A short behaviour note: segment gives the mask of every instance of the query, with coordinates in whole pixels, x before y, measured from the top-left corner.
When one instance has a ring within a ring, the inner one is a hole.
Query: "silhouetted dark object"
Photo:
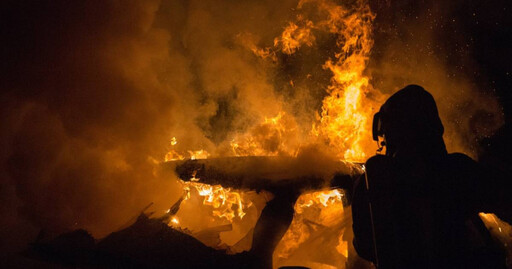
[[[297,174],[286,167],[294,167],[296,160],[291,158],[247,157],[221,158],[203,160],[188,160],[163,164],[163,168],[174,175],[175,171],[186,182],[195,175],[205,184],[221,184],[225,187],[271,191],[275,197],[266,204],[254,228],[253,243],[250,250],[233,255],[227,254],[225,250],[217,250],[205,245],[195,238],[166,224],[177,213],[184,198],[178,199],[164,216],[150,218],[151,213],[144,213],[151,207],[152,203],[143,208],[140,213],[117,231],[96,242],[93,237],[82,230],[63,235],[54,240],[41,240],[46,237],[43,232],[25,255],[39,261],[47,261],[51,265],[59,265],[84,268],[239,268],[272,269],[272,259],[274,250],[288,228],[294,216],[294,205],[299,195],[305,191],[322,189],[327,183],[324,178],[313,173]],[[361,174],[359,170],[350,170],[339,163],[340,171],[336,177],[349,185]]]
[[[255,237],[253,247],[250,251],[228,256],[225,251],[212,249],[191,236],[170,227],[158,218],[151,219],[143,213],[139,215],[135,222],[122,230],[112,233],[98,242],[88,233],[84,230],[78,230],[61,235],[52,240],[35,242],[25,254],[26,257],[49,262],[50,264],[61,265],[68,267],[93,268],[205,268],[250,268],[259,269],[272,268],[272,258],[273,250],[288,227],[293,217],[293,204],[299,194],[290,192],[289,195],[278,196],[267,205],[255,228],[255,233],[260,237]]]
[[[380,268],[505,268],[505,255],[493,240],[478,215],[479,212],[493,212],[506,221],[511,222],[510,205],[510,198],[500,187],[500,182],[505,179],[494,176],[492,171],[485,170],[465,154],[447,154],[442,136],[444,130],[433,97],[420,86],[410,85],[399,91],[388,99],[374,118],[374,139],[378,141],[383,136],[387,154],[371,157],[366,164],[366,174],[355,183],[352,206],[353,213],[354,247],[360,256],[375,263]]]
[[[297,191],[284,186],[281,190],[277,191],[278,195],[276,195],[274,199],[268,202],[256,224],[254,234],[253,244],[250,252],[257,260],[252,268],[272,268],[273,253],[277,245],[287,230],[291,223],[294,215],[294,204],[301,193]]]
[[[344,206],[349,206],[352,200],[352,192],[356,178],[352,176],[338,173],[336,174],[335,174],[330,183],[330,186],[335,188],[339,188],[344,190],[343,203]]]

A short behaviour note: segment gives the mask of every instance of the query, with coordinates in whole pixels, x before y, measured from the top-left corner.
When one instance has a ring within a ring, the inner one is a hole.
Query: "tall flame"
[[[277,62],[277,52],[289,55],[296,53],[303,46],[312,46],[317,41],[315,34],[319,32],[327,33],[335,37],[338,51],[324,62],[323,68],[332,72],[330,85],[326,86],[327,95],[324,99],[316,121],[312,122],[310,132],[300,132],[307,128],[300,128],[292,114],[280,111],[273,115],[262,115],[262,121],[251,128],[245,133],[235,135],[229,144],[229,155],[240,156],[284,156],[296,156],[303,146],[314,144],[327,145],[334,156],[341,160],[362,162],[376,149],[371,139],[371,118],[381,98],[378,91],[374,91],[365,72],[373,45],[372,34],[372,23],[375,17],[369,7],[367,0],[357,0],[342,4],[338,4],[331,0],[301,0],[297,8],[298,12],[315,10],[316,14],[310,19],[304,14],[297,15],[295,22],[289,22],[280,36],[274,39],[274,47],[258,48],[251,40],[251,35],[238,35],[246,47],[259,57]],[[342,203],[343,194],[338,190],[329,190],[301,195],[295,206],[295,217],[289,229],[281,241],[275,253],[277,259],[286,259],[304,243],[318,242],[318,238],[333,238],[329,243],[329,247],[339,254],[340,259],[335,264],[341,266],[348,255],[348,243],[344,236],[348,219]],[[224,219],[232,223],[244,217],[246,209],[252,208],[252,204],[244,199],[243,194],[218,185],[213,186],[196,182],[188,182],[183,186],[188,193],[194,192],[203,198],[203,204],[212,207],[212,213],[215,217]],[[183,158],[173,148],[176,142],[174,138],[169,156]],[[191,158],[198,156],[206,159],[209,154],[189,151]],[[178,224],[177,218],[173,223]],[[293,80],[290,85],[294,86]]]
[[[363,0],[359,0],[351,7],[340,6],[328,1],[320,1],[319,9],[329,14],[326,21],[321,22],[322,26],[327,27],[330,32],[337,35],[337,45],[340,49],[333,59],[329,59],[323,67],[334,73],[327,91],[329,95],[324,98],[319,123],[314,124],[313,130],[314,134],[327,139],[330,146],[334,148],[339,158],[349,161],[364,161],[372,149],[371,136],[371,118],[377,103],[369,97],[371,88],[368,77],[364,74],[373,45],[372,34],[372,22],[375,16],[371,11],[367,2]],[[310,1],[302,1],[299,5]]]
[[[254,44],[247,45],[256,55],[265,58],[261,52],[278,51],[290,55],[295,53],[303,46],[312,46],[316,40],[315,33],[322,32],[327,33],[336,37],[336,45],[339,50],[326,61],[323,67],[332,73],[331,84],[326,87],[327,95],[323,100],[321,110],[316,121],[312,123],[311,133],[312,137],[304,138],[298,132],[298,128],[290,128],[285,121],[269,124],[266,116],[264,124],[260,124],[268,129],[260,128],[256,135],[251,134],[251,130],[244,136],[236,137],[231,144],[236,155],[291,155],[298,152],[300,147],[306,144],[326,144],[337,158],[341,160],[362,162],[373,153],[376,148],[371,139],[371,119],[382,98],[380,91],[375,91],[369,83],[369,78],[364,72],[367,66],[370,54],[374,43],[372,37],[372,25],[375,15],[371,12],[367,0],[359,0],[346,4],[340,5],[330,0],[301,0],[297,6],[299,11],[307,5],[310,12],[312,6],[319,15],[315,21],[307,19],[305,15],[298,15],[295,22],[289,22],[281,35],[274,40],[274,48],[256,49]],[[289,133],[293,131],[307,143],[290,143],[276,142],[276,140],[285,141],[284,132]],[[263,142],[271,136],[276,146],[272,150],[268,150],[268,145]],[[275,118],[281,119],[285,113],[280,111]],[[325,18],[318,21],[318,17]],[[294,85],[292,80],[289,84]],[[266,135],[261,134],[266,131]]]

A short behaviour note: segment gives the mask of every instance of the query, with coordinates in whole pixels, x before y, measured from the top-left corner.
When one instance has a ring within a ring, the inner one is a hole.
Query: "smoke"
[[[134,1],[107,1],[6,1],[2,9],[4,42],[1,52],[3,63],[2,69],[0,119],[2,126],[0,133],[1,190],[0,199],[2,249],[15,247],[33,239],[41,228],[54,233],[83,227],[99,238],[121,226],[152,201],[152,210],[164,212],[182,193],[175,178],[162,178],[158,172],[160,163],[171,146],[171,137],[177,137],[176,151],[204,149],[216,156],[227,154],[232,139],[246,132],[261,133],[266,127],[255,127],[267,118],[283,115],[286,124],[301,134],[309,131],[330,82],[331,72],[321,66],[336,53],[336,35],[315,32],[315,41],[290,55],[270,49],[266,58],[251,49],[272,47],[290,21],[298,20],[297,1]],[[468,79],[443,61],[441,52],[422,49],[436,43],[435,31],[425,28],[426,20],[401,26],[397,30],[423,34],[399,38],[395,34],[388,44],[377,38],[375,56],[369,71],[375,88],[390,93],[409,83],[419,84],[431,91],[438,102],[447,131],[448,145],[454,149],[471,153],[474,136],[486,135],[501,122],[501,115],[492,96],[482,95]],[[279,140],[289,140],[295,145],[301,143],[300,135],[284,133],[277,135]],[[270,151],[281,152],[280,147],[269,143]],[[383,21],[383,25],[392,25],[398,18]],[[495,123],[486,127],[491,114]]]
[[[462,152],[476,158],[478,142],[494,133],[504,122],[502,107],[498,102],[487,78],[481,74],[480,66],[475,61],[475,39],[482,38],[471,34],[471,28],[478,24],[479,17],[478,4],[465,1],[440,2],[436,1],[415,1],[399,0],[374,3],[373,9],[379,10],[375,23],[375,45],[368,70],[372,77],[373,86],[383,92],[391,94],[409,84],[417,84],[422,86],[433,95],[436,100],[441,118],[445,127],[444,138],[449,152]]]
[[[235,133],[242,132],[265,117],[275,117],[286,105],[283,95],[274,90],[277,84],[288,84],[291,79],[273,80],[284,71],[253,54],[240,38],[245,33],[250,33],[263,44],[270,44],[281,31],[297,3],[288,0],[277,5],[272,1],[219,2],[214,1],[45,1],[34,3],[27,1],[6,1],[2,10],[2,30],[6,35],[2,50],[1,113],[1,177],[2,249],[17,248],[34,239],[41,228],[51,234],[84,227],[96,237],[101,237],[123,225],[149,203],[154,202],[152,210],[164,212],[182,193],[175,178],[161,178],[158,172],[159,164],[169,149],[172,136],[177,138],[177,148],[184,150],[205,149],[212,152]],[[294,101],[293,95],[310,96],[299,91],[287,94],[295,109],[303,105]]]
[[[12,242],[34,239],[40,228],[54,234],[76,228],[86,228],[99,238],[124,224],[150,202],[155,202],[154,210],[164,210],[180,192],[176,180],[159,178],[157,173],[158,163],[162,158],[171,130],[181,128],[198,133],[198,127],[186,117],[195,118],[198,113],[195,108],[185,105],[180,101],[195,100],[195,95],[187,90],[191,79],[186,57],[169,51],[171,36],[169,32],[153,26],[159,1],[83,1],[79,2],[55,1],[32,3],[25,1],[6,2],[4,31],[10,35],[2,52],[5,67],[2,71],[1,141],[2,181],[2,248],[12,247]],[[196,141],[201,141],[202,136],[195,136]]]

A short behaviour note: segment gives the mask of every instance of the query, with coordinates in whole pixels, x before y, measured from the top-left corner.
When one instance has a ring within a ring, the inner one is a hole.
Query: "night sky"
[[[413,50],[431,50],[433,57],[441,58],[453,68],[455,72],[459,71],[471,78],[481,91],[496,94],[503,106],[507,121],[510,122],[512,113],[511,109],[512,63],[511,65],[512,53],[510,48],[512,35],[512,19],[509,15],[512,4],[508,1],[451,1],[441,4],[436,1],[402,1],[373,1],[372,4],[378,15],[375,23],[377,35],[375,54],[379,55],[379,43],[385,43],[391,40],[419,36],[418,32],[403,30],[402,26],[409,24],[420,24],[427,29],[434,30],[436,43],[423,47],[409,48]]]
[[[404,53],[421,54],[426,54],[430,57],[438,59],[447,65],[446,77],[454,79],[458,76],[465,76],[482,94],[496,96],[503,109],[505,124],[491,137],[486,137],[479,140],[480,147],[478,150],[481,161],[490,162],[510,171],[512,143],[509,141],[512,136],[511,124],[512,116],[512,18],[509,14],[512,8],[512,3],[508,1],[448,1],[441,3],[437,1],[388,1],[371,1],[373,10],[378,14],[375,22],[376,44],[372,56],[372,60],[382,58],[387,51],[380,49],[395,40],[411,40],[418,39],[421,33],[415,25],[420,25],[419,29],[434,32],[432,42],[415,44],[404,48]],[[423,67],[419,66],[414,72],[421,72]],[[410,28],[403,25],[413,25]],[[373,83],[378,86],[377,80]],[[489,118],[484,120],[493,121]]]

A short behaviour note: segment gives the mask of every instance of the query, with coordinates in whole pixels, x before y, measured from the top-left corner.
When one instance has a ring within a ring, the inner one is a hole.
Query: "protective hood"
[[[442,138],[444,128],[440,119],[435,101],[431,94],[420,86],[416,85],[409,85],[392,95],[382,106],[380,110],[374,117],[374,140],[379,136],[384,135],[386,142],[386,155],[392,156],[401,155],[433,155],[446,154],[446,150],[444,142]]]

